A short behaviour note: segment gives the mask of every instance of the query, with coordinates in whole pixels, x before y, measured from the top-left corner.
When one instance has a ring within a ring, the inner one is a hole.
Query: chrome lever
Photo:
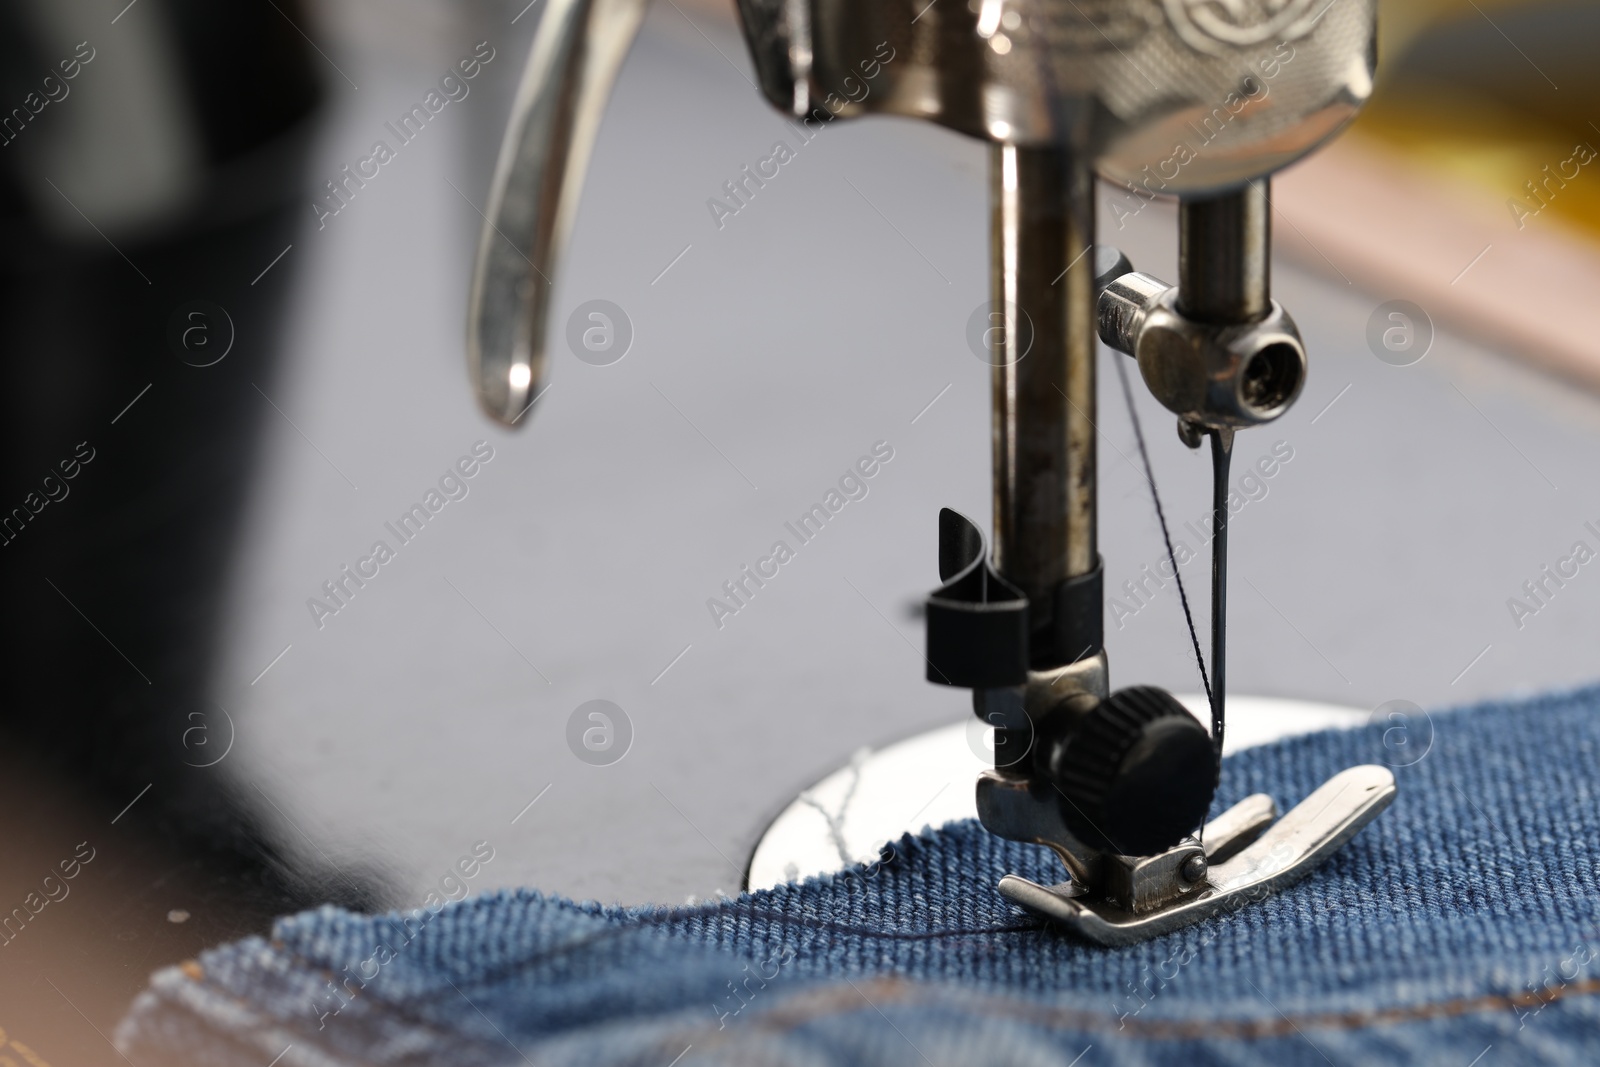
[[[500,153],[478,249],[469,303],[467,358],[474,391],[487,414],[506,425],[516,425],[538,397],[544,380],[548,309],[555,269],[578,206],[587,164],[615,77],[637,34],[648,0],[548,0],[514,103],[512,116]]]

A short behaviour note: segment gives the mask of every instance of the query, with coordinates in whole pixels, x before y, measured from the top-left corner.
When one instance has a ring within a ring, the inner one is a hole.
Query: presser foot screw
[[[1207,862],[1205,856],[1199,852],[1188,857],[1183,863],[1180,869],[1180,873],[1184,880],[1190,883],[1195,883],[1201,880],[1207,874]]]

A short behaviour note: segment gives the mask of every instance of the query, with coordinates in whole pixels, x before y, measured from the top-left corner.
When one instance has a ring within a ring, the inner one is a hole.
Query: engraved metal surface
[[[969,135],[1009,144],[1069,146],[1090,156],[1107,179],[1158,192],[1174,193],[1222,187],[1281,168],[1317,146],[1347,121],[1370,94],[1375,63],[1374,0],[1342,0],[1336,4],[1255,0],[1136,0],[1120,3],[1061,0],[976,0],[927,4],[925,0],[895,0],[867,5],[834,0],[740,0],[740,10],[764,92],[774,105],[797,116],[829,117],[881,112],[927,119]],[[863,94],[863,62],[881,66]]]
[[[1320,17],[1327,0],[1290,0],[1286,3],[1267,0],[1164,0],[1170,22],[1184,40],[1198,48],[1212,50],[1221,47],[1246,47],[1261,44],[1273,39],[1295,40],[1305,35]]]

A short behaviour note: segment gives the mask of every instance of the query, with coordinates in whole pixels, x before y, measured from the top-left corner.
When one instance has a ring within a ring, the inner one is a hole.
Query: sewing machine
[[[1315,149],[1352,118],[1371,91],[1376,45],[1374,0],[1033,2],[892,0],[864,6],[820,0],[740,0],[740,14],[763,94],[804,132],[843,118],[879,113],[922,118],[990,144],[991,300],[973,326],[993,370],[993,548],[976,522],[948,509],[939,515],[939,587],[926,601],[927,680],[972,690],[975,714],[994,731],[995,766],[977,779],[976,812],[991,833],[1052,848],[1070,877],[1048,887],[1011,875],[997,886],[1008,899],[1099,943],[1128,943],[1249,903],[1302,877],[1379,814],[1396,795],[1389,769],[1362,765],[1336,775],[1281,818],[1269,797],[1251,796],[1202,826],[1216,790],[1226,724],[1227,481],[1235,434],[1278,419],[1300,395],[1308,358],[1291,316],[1270,295],[1271,174]],[[498,165],[474,275],[468,341],[469,369],[483,409],[510,427],[522,422],[543,392],[551,278],[580,196],[585,167],[609,90],[642,18],[645,0],[552,0],[542,19]],[[1174,416],[1184,443],[1211,449],[1213,481],[1210,657],[1189,625],[1208,693],[1209,730],[1169,693],[1147,685],[1112,689],[1102,632],[1106,598],[1097,536],[1096,341],[1134,360],[1144,385]],[[1137,270],[1115,249],[1096,245],[1096,178],[1133,209],[1158,195],[1179,197],[1180,267],[1175,286]],[[765,161],[741,181],[769,179]]]

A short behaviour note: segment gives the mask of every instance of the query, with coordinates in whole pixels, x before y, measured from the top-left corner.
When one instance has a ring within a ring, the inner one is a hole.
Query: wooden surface
[[[1527,218],[1521,230],[1503,195],[1413,164],[1370,141],[1354,136],[1342,139],[1274,181],[1274,202],[1279,218],[1276,235],[1282,249],[1308,268],[1389,298],[1412,300],[1441,323],[1472,339],[1589,388],[1600,386],[1600,246],[1565,224],[1546,217]],[[1598,160],[1582,170],[1579,180],[1597,181]]]

